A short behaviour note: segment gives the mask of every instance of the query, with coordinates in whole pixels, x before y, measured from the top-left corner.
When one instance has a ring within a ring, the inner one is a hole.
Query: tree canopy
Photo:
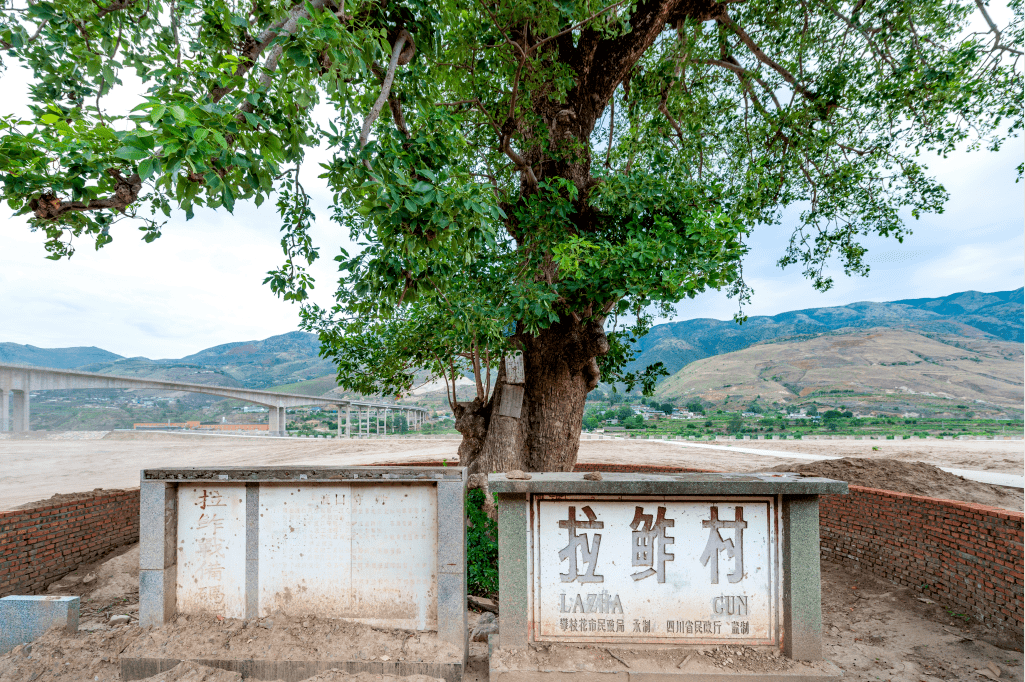
[[[237,202],[274,200],[282,222],[283,265],[267,275],[273,292],[303,304],[306,328],[319,332],[346,388],[402,396],[421,381],[443,378],[454,405],[457,378],[473,376],[477,405],[461,428],[479,452],[489,427],[492,387],[506,380],[501,359],[518,349],[527,361],[525,450],[566,449],[565,438],[541,436],[541,419],[579,429],[583,398],[600,380],[652,387],[661,368],[626,374],[632,340],[674,304],[712,287],[748,297],[742,266],[747,237],[755,227],[781,224],[786,207],[800,209],[780,265],[796,265],[822,290],[832,285],[829,262],[849,274],[868,274],[863,239],[871,234],[901,239],[909,232],[900,215],[941,211],[947,192],[925,169],[927,155],[967,147],[993,150],[1022,127],[1022,0],[1011,0],[1011,23],[998,27],[983,0],[747,0],[742,2],[705,0],[435,0],[73,0],[53,2],[3,0],[0,16],[0,58],[6,68],[28,67],[32,116],[0,116],[3,199],[42,235],[50,257],[68,257],[78,239],[102,246],[129,224],[153,241],[177,211],[190,218],[198,205],[232,211]],[[310,303],[308,266],[320,255],[309,234],[313,214],[298,172],[308,150],[318,144],[332,153],[320,176],[333,193],[332,217],[362,248],[338,255],[336,305],[325,309]],[[140,98],[130,110],[114,110],[106,97],[130,74],[142,82]],[[573,413],[555,414],[544,391],[581,404]],[[330,121],[314,120],[317,104],[329,105]],[[552,392],[556,375],[576,388]]]

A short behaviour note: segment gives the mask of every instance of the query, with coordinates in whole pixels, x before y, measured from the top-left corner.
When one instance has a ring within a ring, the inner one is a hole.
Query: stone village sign
[[[571,641],[667,643],[674,642],[734,642],[759,645],[776,644],[778,629],[778,554],[776,506],[771,498],[696,500],[683,498],[602,500],[537,495],[533,499],[534,578],[532,585],[535,641]]]
[[[838,678],[839,670],[821,658],[818,494],[846,493],[846,483],[791,474],[628,474],[536,473],[527,481],[495,473],[487,479],[499,502],[500,633],[489,642],[491,682],[552,679],[675,680],[823,681]],[[369,626],[407,631],[438,644],[437,656],[429,660],[235,660],[229,653],[203,663],[241,672],[246,678],[299,680],[331,667],[356,672],[429,675],[460,681],[467,657],[465,501],[467,470],[453,467],[229,467],[154,469],[141,472],[140,624],[160,626],[180,614],[214,613],[220,617],[250,621],[276,615],[354,620]],[[677,663],[689,646],[741,644],[812,663],[752,676],[741,671],[695,670]],[[122,656],[123,679],[139,679],[174,666],[178,659],[139,654]]]
[[[843,482],[784,474],[685,474],[663,475],[605,474],[596,482],[579,473],[534,473],[530,480],[511,480],[501,474],[489,476],[489,489],[499,495],[500,633],[491,644],[491,680],[568,676],[572,663],[550,670],[521,652],[557,644],[590,645],[595,653],[610,645],[659,649],[697,645],[739,644],[780,650],[793,660],[821,661],[821,606],[818,527],[818,494],[847,492]],[[830,679],[839,671],[824,661],[777,679]],[[671,670],[649,670],[652,675],[686,678],[687,674],[673,666]],[[584,661],[580,679],[602,672]],[[642,671],[632,669],[628,679],[643,679]]]

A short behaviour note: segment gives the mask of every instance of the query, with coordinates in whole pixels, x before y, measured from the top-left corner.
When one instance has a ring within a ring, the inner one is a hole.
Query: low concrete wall
[[[1021,638],[1023,629],[1023,513],[975,504],[912,495],[851,485],[847,496],[824,496],[820,503],[820,537],[821,555],[824,560],[856,567],[910,588],[946,607]]]
[[[82,565],[94,561],[117,547],[139,541],[139,489],[130,489],[100,494],[82,499],[26,509],[0,512],[0,597],[15,594],[26,594],[43,590],[46,586]]]
[[[824,560],[851,565],[923,592],[928,598],[1007,632],[1023,634],[1023,514],[1001,509],[850,485],[850,495],[822,497],[820,508],[821,553]],[[0,596],[37,591],[81,565],[94,560],[118,546],[139,540],[139,491],[129,490],[34,509],[0,512]],[[607,464],[579,464],[577,471],[672,473],[703,470],[655,466]],[[402,466],[439,466],[442,462],[415,462]]]

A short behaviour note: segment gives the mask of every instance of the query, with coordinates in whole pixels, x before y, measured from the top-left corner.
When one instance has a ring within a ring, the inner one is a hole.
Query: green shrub
[[[467,532],[468,593],[488,598],[498,594],[498,558],[497,523],[483,512],[484,494],[481,489],[469,490],[466,500],[466,513],[469,522]]]

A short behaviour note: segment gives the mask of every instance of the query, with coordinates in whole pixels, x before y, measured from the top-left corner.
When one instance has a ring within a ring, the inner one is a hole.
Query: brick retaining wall
[[[823,496],[820,501],[821,556],[824,560],[854,566],[919,591],[935,601],[995,627],[1023,635],[1023,513],[986,506],[918,496],[852,485],[848,496]],[[0,596],[37,591],[81,565],[93,561],[116,547],[139,540],[139,490],[109,492],[78,501],[0,513]],[[577,470],[624,471],[659,473],[694,471],[683,468],[635,465],[580,464]],[[441,462],[403,463],[438,466]]]
[[[1023,513],[987,506],[912,495],[851,485],[849,494],[823,496],[820,501],[820,553],[824,560],[856,567],[915,590],[944,606],[1004,631],[1023,635]]]
[[[47,585],[79,567],[96,560],[117,547],[139,541],[139,489],[107,492],[82,499],[27,509],[0,512],[0,597],[12,594],[27,594],[44,590]]]

